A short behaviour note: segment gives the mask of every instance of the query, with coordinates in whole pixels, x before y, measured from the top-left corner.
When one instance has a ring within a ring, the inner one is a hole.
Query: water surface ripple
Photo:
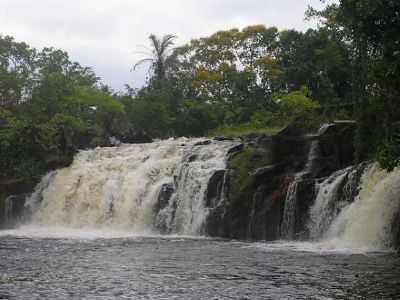
[[[129,237],[110,239],[74,239],[26,237],[4,235],[0,237],[0,299],[179,299],[400,299],[400,258],[393,253],[354,254],[342,252],[305,251],[287,244],[254,244],[230,241],[173,237]]]

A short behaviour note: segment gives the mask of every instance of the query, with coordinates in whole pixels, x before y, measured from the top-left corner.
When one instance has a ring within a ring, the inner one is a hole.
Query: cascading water
[[[33,208],[35,203],[41,202],[31,219],[34,224],[78,228],[105,228],[135,232],[148,232],[155,229],[154,223],[158,213],[168,213],[167,232],[192,235],[201,233],[207,210],[204,206],[204,199],[210,177],[217,171],[226,169],[227,152],[238,143],[231,141],[205,141],[201,139],[191,139],[181,138],[147,144],[123,145],[113,148],[101,148],[79,152],[71,166],[46,177],[28,202]],[[174,191],[167,208],[160,212],[154,211],[159,197],[160,191],[164,185],[172,185]]]
[[[4,223],[7,224],[13,219],[13,206],[14,202],[13,199],[14,197],[12,196],[8,196],[4,201],[4,213],[3,217],[4,219]]]
[[[52,171],[50,172],[44,176],[36,187],[33,193],[27,200],[24,205],[27,210],[31,213],[36,211],[39,207],[42,200],[42,197],[44,190],[48,188],[57,173],[57,171]]]
[[[306,163],[304,168],[300,173],[295,174],[293,182],[291,182],[288,188],[286,196],[282,221],[280,229],[280,234],[282,238],[289,240],[293,239],[295,236],[296,216],[297,198],[297,193],[298,185],[306,178],[312,173],[316,163],[316,161],[320,154],[320,144],[318,140],[313,140],[311,143]],[[318,135],[323,134],[333,124],[325,124],[318,130]]]
[[[316,189],[318,192],[314,203],[309,212],[309,218],[308,226],[310,238],[314,240],[321,238],[329,226],[336,215],[335,211],[340,204],[340,193],[343,186],[348,175],[353,171],[353,167],[350,167],[343,170],[339,170],[320,183],[316,182]]]
[[[308,227],[312,240],[318,240],[332,247],[353,249],[380,250],[390,248],[393,244],[394,234],[396,230],[393,226],[396,217],[400,209],[400,169],[396,169],[390,173],[379,168],[377,164],[372,164],[365,169],[365,164],[357,167],[350,167],[336,172],[322,182],[317,184],[318,193],[314,203],[309,212],[310,217]],[[359,177],[362,170],[364,170],[360,183]]]
[[[299,181],[295,179],[289,186],[286,196],[283,217],[281,227],[281,236],[286,239],[294,239],[295,227],[296,208],[297,202],[297,190]]]
[[[362,177],[360,193],[354,202],[345,207],[334,221],[326,234],[326,239],[330,240],[339,246],[355,249],[383,249],[390,248],[393,244],[393,225],[394,219],[400,208],[400,169],[398,168],[390,173],[379,168],[377,164],[368,167]]]

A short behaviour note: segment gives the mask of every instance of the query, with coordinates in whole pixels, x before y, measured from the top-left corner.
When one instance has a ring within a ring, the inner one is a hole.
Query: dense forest
[[[150,66],[147,84],[138,90],[127,85],[125,92],[115,92],[101,81],[91,69],[72,61],[66,52],[52,48],[36,49],[7,35],[0,36],[0,170],[0,180],[37,180],[46,170],[68,164],[78,149],[108,145],[117,140],[124,142],[145,142],[155,138],[182,136],[233,135],[239,136],[251,133],[275,133],[294,122],[305,131],[315,130],[321,123],[340,119],[357,120],[357,134],[354,142],[357,160],[378,159],[384,167],[391,169],[399,163],[400,151],[400,32],[400,2],[393,0],[378,1],[366,0],[342,0],[337,4],[329,4],[322,12],[310,8],[306,13],[307,18],[318,18],[320,27],[303,32],[259,25],[217,32],[208,37],[194,39],[184,46],[174,47],[175,35],[150,36],[151,53],[132,67]]]

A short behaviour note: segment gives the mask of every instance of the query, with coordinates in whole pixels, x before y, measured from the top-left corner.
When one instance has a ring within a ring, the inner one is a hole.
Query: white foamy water
[[[334,207],[339,200],[338,197],[338,193],[345,179],[348,174],[352,169],[352,167],[346,169],[337,171],[328,178],[322,182],[316,184],[316,189],[318,192],[314,203],[311,207],[309,213],[309,219],[308,226],[310,233],[310,237],[314,240],[321,238],[336,215],[335,214]]]
[[[375,250],[388,249],[392,248],[393,238],[393,232],[392,227],[394,219],[400,208],[400,169],[398,168],[390,173],[379,168],[376,163],[367,169],[362,177],[360,194],[353,203],[344,208],[332,224],[327,233],[327,239],[330,243],[334,242],[339,247],[347,247],[353,249]]]
[[[284,238],[289,240],[294,238],[295,224],[296,211],[297,199],[297,191],[299,182],[296,178],[289,186],[285,200],[284,212],[283,213],[283,218],[281,226],[281,236]]]
[[[0,236],[12,236],[30,238],[49,238],[70,239],[87,240],[118,238],[133,238],[146,235],[144,232],[142,235],[130,233],[126,231],[110,230],[112,229],[105,230],[90,228],[82,228],[78,229],[69,227],[54,227],[35,225],[23,225],[18,228],[7,230],[0,230]]]
[[[15,229],[3,230],[0,231],[0,237],[5,237],[9,236],[34,239],[47,239],[78,240],[116,239],[129,239],[152,238],[173,240],[186,239],[206,240],[210,238],[202,236],[194,236],[177,234],[161,235],[150,231],[138,232],[131,232],[123,230],[103,229],[89,228],[91,227],[82,228],[60,227],[53,227],[29,224],[31,225],[23,225]]]
[[[260,249],[266,252],[302,252],[318,254],[325,255],[346,255],[361,254],[366,255],[376,253],[376,254],[389,253],[394,253],[394,250],[390,249],[381,249],[362,247],[357,248],[341,243],[335,239],[330,240],[322,241],[319,242],[311,241],[287,241],[261,242],[257,242],[250,245],[247,247]]]
[[[199,235],[208,212],[204,205],[204,199],[210,177],[218,170],[225,170],[227,152],[237,143],[230,141],[210,141],[203,144],[204,139],[192,139],[180,138],[146,144],[126,145],[110,148],[100,148],[80,152],[70,167],[60,170],[55,174],[46,177],[28,203],[32,207],[37,207],[31,222],[39,228],[49,227],[56,228],[91,229],[96,236],[96,230],[110,230],[112,235],[119,232],[142,233],[158,233],[153,223],[158,212],[154,211],[162,186],[166,184],[173,186],[175,191],[166,209],[169,213],[168,226],[169,232],[187,235]]]

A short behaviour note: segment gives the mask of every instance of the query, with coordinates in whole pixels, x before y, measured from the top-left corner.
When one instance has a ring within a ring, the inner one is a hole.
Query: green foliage
[[[247,147],[234,156],[234,158],[229,161],[229,167],[235,170],[237,175],[235,179],[235,185],[234,183],[235,190],[234,195],[237,195],[236,201],[240,201],[241,199],[245,199],[245,195],[247,190],[253,185],[255,177],[249,174],[258,167],[267,165],[271,163],[273,159],[270,154],[267,150],[251,147]]]
[[[358,161],[366,159],[378,159],[385,168],[391,169],[399,163],[397,147],[398,140],[392,127],[400,118],[400,109],[398,103],[400,96],[400,37],[398,33],[400,29],[400,1],[348,0],[342,0],[338,3],[330,4],[322,11],[311,9],[307,12],[309,17],[316,17],[320,19],[325,27],[325,31],[343,41],[347,42],[348,62],[353,74],[350,81],[355,113],[358,123],[357,135],[355,143]],[[337,49],[326,53],[328,61],[337,56]],[[342,66],[347,63],[343,61]]]
[[[161,81],[165,80],[167,76],[168,70],[174,62],[174,55],[170,55],[170,48],[174,45],[174,41],[176,38],[176,36],[169,34],[159,38],[152,33],[149,38],[151,45],[150,56],[139,61],[134,65],[133,69],[135,69],[139,66],[144,63],[150,63],[150,70],[153,74],[152,81]]]
[[[14,144],[18,138],[25,126],[23,122],[19,120],[8,110],[0,109],[0,143],[1,147],[8,147]]]
[[[272,135],[276,134],[281,131],[284,127],[268,127],[263,125],[261,126],[254,125],[254,123],[241,123],[243,124],[231,125],[225,125],[212,130],[207,134],[210,136],[217,136],[234,137],[238,137],[245,136],[251,134],[265,134]]]
[[[39,180],[46,171],[46,166],[44,162],[28,156],[27,157],[15,163],[13,167],[13,174],[12,172],[13,177],[26,182],[34,182]]]
[[[52,117],[48,123],[49,126],[55,128],[64,128],[68,127],[74,130],[74,131],[81,132],[85,131],[87,129],[87,125],[84,122],[84,121],[76,117],[59,113],[60,114],[56,114],[53,118]]]
[[[168,112],[165,106],[160,103],[156,102],[136,101],[131,101],[133,102],[130,106],[130,111],[128,116],[134,128],[138,128],[142,129],[149,134],[154,137],[167,137],[170,130],[170,120]]]
[[[127,93],[115,95],[110,88],[99,83],[99,79],[91,69],[70,60],[67,52],[49,47],[39,51],[6,36],[0,36],[0,168],[4,170],[0,176],[35,177],[34,173],[51,167],[47,158],[52,155],[70,159],[77,148],[107,144],[110,135],[122,138],[136,132],[153,137],[219,135],[235,136],[256,133],[274,134],[292,122],[306,131],[318,128],[320,123],[338,118],[356,118],[358,126],[355,143],[358,161],[377,158],[385,168],[391,169],[400,163],[398,132],[392,128],[400,119],[400,42],[398,33],[400,29],[400,1],[342,0],[338,3],[330,4],[323,11],[309,10],[306,16],[320,18],[322,27],[301,32],[257,25],[217,32],[207,37],[196,39],[178,48],[172,49],[176,36],[168,35],[161,38],[150,35],[151,49],[150,56],[137,63],[135,67],[146,62],[150,63],[150,78],[147,85],[138,91],[128,87]],[[264,160],[268,156],[256,149],[245,149],[231,162],[239,171],[239,186],[249,186],[247,173],[253,167],[244,161]]]
[[[84,86],[76,89],[74,93],[71,98],[75,105],[80,106],[84,106],[86,109],[91,107],[95,110],[97,110],[108,113],[124,113],[124,107],[122,103],[118,101],[113,97],[95,88]]]
[[[74,138],[84,133],[88,130],[88,126],[84,121],[79,118],[72,116],[58,113],[46,123],[41,125],[38,129],[39,139],[41,148],[46,151],[55,151],[61,154],[67,154],[72,149],[66,149],[69,147],[71,148],[74,143]]]
[[[389,171],[391,171],[396,167],[400,165],[400,137],[396,136],[379,146],[378,151],[377,159],[381,166]]]
[[[320,104],[307,96],[309,90],[305,87],[301,90],[292,92],[288,94],[282,96],[278,96],[279,98],[277,101],[280,107],[277,114],[280,118],[282,120],[287,124],[294,122],[296,120],[302,119],[306,119],[306,117],[314,114],[314,112],[320,108]]]
[[[74,154],[78,148],[107,144],[109,136],[114,135],[118,137],[129,133],[130,125],[126,117],[124,105],[106,89],[101,85],[97,86],[98,78],[90,68],[83,67],[78,63],[70,61],[68,54],[63,51],[47,47],[40,52],[23,43],[14,42],[13,38],[0,36],[0,171],[0,177],[36,181],[47,169],[62,166],[71,161]]]
[[[194,100],[192,101],[185,101],[181,110],[177,117],[176,123],[175,125],[176,129],[176,133],[181,136],[202,136],[206,135],[208,130],[215,128],[218,124],[218,119],[221,112],[217,111],[213,105],[199,101]]]
[[[20,103],[24,94],[29,94],[32,89],[34,81],[34,75],[35,63],[34,58],[36,54],[35,50],[30,48],[27,44],[15,42],[13,38],[9,36],[0,36],[0,107],[5,107],[10,108]]]
[[[315,101],[308,97],[307,94],[308,92],[306,88],[303,90],[299,91],[295,91],[283,96],[281,100],[282,101],[282,105],[290,111],[295,115],[298,115],[303,113],[307,111],[311,111],[320,108],[320,105]]]
[[[29,126],[20,120],[9,111],[0,109],[0,168],[2,171],[0,174],[0,178],[11,175],[11,176],[30,181],[44,170],[42,162],[31,156],[31,141],[33,137],[28,135],[29,131]]]

